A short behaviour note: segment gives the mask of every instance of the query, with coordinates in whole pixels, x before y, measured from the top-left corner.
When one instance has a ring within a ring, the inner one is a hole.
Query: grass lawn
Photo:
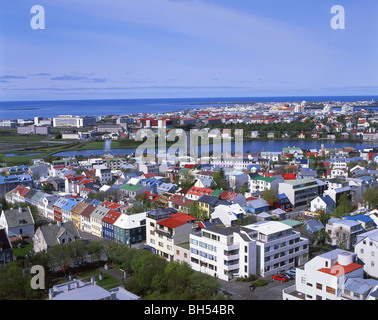
[[[101,281],[99,278],[100,271],[98,269],[86,273],[84,274],[79,275],[79,277],[82,281],[87,282],[91,281],[91,278],[94,277],[98,285],[104,288],[108,289],[112,288],[117,287],[120,285],[120,281],[117,279],[105,273],[103,273],[103,278]]]

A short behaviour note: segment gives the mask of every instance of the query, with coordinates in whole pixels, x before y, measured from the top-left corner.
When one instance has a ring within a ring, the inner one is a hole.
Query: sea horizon
[[[222,106],[236,104],[263,103],[292,103],[305,101],[308,102],[345,102],[374,101],[378,101],[378,95],[366,95],[356,96],[279,96],[257,97],[209,97],[187,98],[148,98],[126,99],[76,99],[54,100],[28,100],[0,101],[0,119],[32,118],[38,116],[49,118],[57,116],[61,114],[69,114],[81,116],[102,116],[110,114],[116,114],[159,113],[178,112],[187,109],[196,109],[213,106]]]

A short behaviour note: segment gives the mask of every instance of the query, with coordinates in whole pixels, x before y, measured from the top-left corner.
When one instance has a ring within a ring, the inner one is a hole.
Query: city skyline
[[[58,3],[47,1],[38,2],[45,10],[45,30],[33,30],[29,24],[33,16],[30,11],[34,3],[23,0],[16,3],[8,2],[3,4],[0,16],[0,100],[122,99],[151,98],[218,97],[377,95],[378,83],[376,58],[378,46],[375,40],[378,28],[373,22],[378,4],[372,1],[365,1],[363,5],[350,1],[313,3],[291,0],[284,3],[274,0],[259,3],[255,1],[167,0],[109,1],[105,4],[98,0],[77,2],[65,0]],[[338,3],[345,8],[345,30],[333,30],[330,25],[332,17],[331,8]]]

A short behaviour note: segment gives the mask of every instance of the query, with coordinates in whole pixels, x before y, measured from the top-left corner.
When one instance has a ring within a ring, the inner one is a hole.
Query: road
[[[265,280],[268,281],[268,284],[264,286],[255,288],[256,289],[252,292],[249,287],[251,282],[248,281],[244,282],[243,281],[229,282],[222,280],[218,279],[218,281],[221,285],[223,293],[233,297],[234,300],[282,300],[282,290],[295,284],[295,280],[290,280],[285,283],[278,281],[273,281],[270,277],[266,277]]]

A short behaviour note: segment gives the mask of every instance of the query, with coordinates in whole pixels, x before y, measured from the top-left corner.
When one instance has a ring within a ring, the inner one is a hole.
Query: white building
[[[228,281],[237,276],[241,277],[248,276],[252,274],[256,274],[256,241],[257,233],[250,229],[243,227],[227,227],[214,226],[202,229],[199,233],[190,234],[190,252],[191,260],[190,264],[193,269],[219,278],[223,280]]]
[[[359,300],[376,299],[378,285],[378,281],[370,279],[363,279],[363,265],[356,263],[356,254],[343,250],[337,249],[317,256],[307,263],[301,268],[296,268],[296,274],[295,285],[283,290],[283,300]]]
[[[300,233],[295,231],[289,226],[280,222],[272,221],[266,221],[245,226],[225,227],[215,226],[204,229],[199,233],[190,235],[191,260],[192,269],[214,275],[226,281],[230,280],[235,276],[242,277],[257,273],[264,277],[272,275],[282,271],[289,270],[308,261],[308,239],[300,238]]]
[[[352,249],[355,244],[356,244],[357,240],[357,235],[362,232],[362,227],[360,222],[356,221],[337,218],[330,218],[326,226],[326,231],[330,237],[329,241],[331,245],[344,246],[348,250]]]
[[[53,127],[74,127],[78,128],[81,127],[94,126],[96,123],[96,118],[94,117],[85,117],[69,115],[59,115],[58,117],[54,117],[53,120]]]
[[[364,270],[369,276],[373,277],[378,278],[378,230],[376,229],[361,234],[357,236],[357,242],[354,251],[357,255],[360,260],[364,263]]]
[[[301,179],[299,180],[292,180],[279,183],[278,190],[278,194],[284,193],[288,198],[293,206],[296,207],[302,205],[309,205],[311,201],[317,197],[319,192],[318,187],[316,180],[312,179]]]
[[[246,227],[258,232],[257,241],[257,272],[263,276],[263,277],[272,275],[281,272],[289,270],[297,266],[302,265],[308,260],[308,239],[301,237],[299,232],[293,230],[293,228],[283,223],[275,221],[263,221],[261,222],[246,226]]]

